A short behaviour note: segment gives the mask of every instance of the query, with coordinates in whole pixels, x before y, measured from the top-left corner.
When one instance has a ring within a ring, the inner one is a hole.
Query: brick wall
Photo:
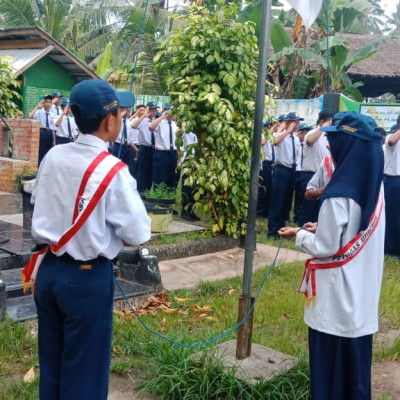
[[[13,138],[12,157],[0,157],[0,191],[12,193],[18,189],[17,180],[19,174],[36,173],[37,169],[37,163],[39,143],[39,122],[34,120],[14,119],[6,119],[7,123],[13,131]],[[3,131],[4,124],[0,120],[0,132]]]

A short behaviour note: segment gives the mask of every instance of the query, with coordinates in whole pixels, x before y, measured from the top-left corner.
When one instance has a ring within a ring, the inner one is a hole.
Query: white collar
[[[105,141],[91,134],[84,134],[80,133],[75,143],[80,144],[87,145],[99,148],[101,150],[108,151],[107,145]]]

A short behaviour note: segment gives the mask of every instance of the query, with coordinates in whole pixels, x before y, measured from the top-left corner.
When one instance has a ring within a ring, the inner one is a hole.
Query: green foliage
[[[106,46],[103,53],[102,53],[100,57],[96,68],[96,74],[103,78],[105,77],[105,73],[109,70],[111,64],[112,44],[110,41]]]
[[[251,385],[236,378],[236,367],[227,368],[221,359],[216,356],[212,349],[200,354],[192,355],[190,351],[167,347],[159,349],[161,358],[160,368],[144,386],[142,391],[150,391],[156,394],[159,400],[185,399],[190,400],[215,400],[219,399],[234,400],[240,399],[245,400],[278,400],[309,399],[309,374],[307,362],[304,358],[291,370],[268,382],[261,381],[255,385]]]
[[[172,103],[183,131],[196,133],[199,139],[198,151],[196,155],[189,154],[185,161],[182,173],[187,177],[185,184],[195,189],[194,196],[196,203],[194,209],[197,214],[201,215],[201,210],[212,212],[214,232],[224,232],[235,237],[244,232],[247,209],[249,170],[248,162],[250,158],[252,126],[254,114],[254,101],[256,85],[257,42],[252,24],[235,22],[237,15],[237,7],[233,4],[219,6],[213,13],[202,7],[188,6],[187,28],[174,32],[162,45],[155,59],[160,70],[168,71],[167,84]]]
[[[0,398],[3,400],[31,400],[38,398],[38,379],[30,384],[22,382],[22,378],[31,367],[36,367],[38,362],[37,355],[37,339],[33,337],[30,333],[31,326],[29,322],[23,324],[9,320],[0,323]]]
[[[155,239],[148,243],[148,247],[155,246],[160,246],[180,243],[184,242],[197,241],[195,242],[205,239],[209,239],[215,236],[211,231],[207,230],[202,230],[200,231],[193,231],[176,234],[162,234],[158,235]]]
[[[1,56],[0,59],[0,113],[5,117],[13,118],[17,116],[18,107],[14,100],[22,98],[18,91],[20,85],[19,81],[15,77],[12,68],[12,58],[7,56]]]
[[[162,183],[157,185],[153,185],[150,189],[145,191],[144,194],[145,198],[157,199],[174,200],[176,197],[176,190],[173,188],[168,187],[165,183]]]
[[[363,84],[359,82],[352,83],[347,71],[355,64],[369,58],[379,50],[379,46],[388,41],[387,37],[378,39],[363,46],[353,53],[349,54],[348,44],[344,39],[333,36],[328,38],[328,45],[326,37],[314,41],[308,49],[297,44],[292,44],[289,37],[280,22],[276,21],[271,28],[271,40],[274,45],[275,54],[269,59],[269,63],[274,63],[274,68],[280,68],[285,78],[284,90],[279,94],[283,97],[296,98],[308,98],[311,93],[317,97],[326,91],[326,83],[322,81],[328,72],[331,91],[342,93],[358,101],[362,101],[362,96],[358,89]],[[317,65],[319,69],[318,74],[309,75],[307,68],[310,63]],[[315,89],[317,81],[319,85],[319,91]]]

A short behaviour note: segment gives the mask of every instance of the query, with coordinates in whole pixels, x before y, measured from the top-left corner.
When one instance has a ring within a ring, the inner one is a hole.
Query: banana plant
[[[316,79],[328,76],[331,91],[343,93],[357,100],[361,100],[362,96],[358,89],[363,84],[360,82],[352,83],[347,71],[355,64],[369,58],[379,50],[379,46],[386,42],[389,38],[381,38],[367,44],[362,47],[353,53],[349,53],[348,45],[345,39],[335,36],[326,38],[324,37],[310,45],[309,48],[300,48],[292,44],[275,53],[268,61],[277,68],[282,64],[287,64],[281,70],[285,78],[291,74],[293,82],[291,95],[295,98],[305,98],[315,87],[318,83],[319,90],[313,95],[317,96],[323,93],[327,90],[327,84]],[[282,37],[286,35],[286,42],[290,37],[280,23],[274,23],[274,30],[271,30],[271,37],[278,31],[277,37]],[[300,70],[295,70],[295,66],[289,61],[295,57],[299,57],[306,62]]]

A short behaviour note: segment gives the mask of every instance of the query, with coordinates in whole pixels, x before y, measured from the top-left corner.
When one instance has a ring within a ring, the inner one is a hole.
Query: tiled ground
[[[21,255],[29,253],[34,244],[30,233],[30,227],[23,227],[22,200],[22,196],[19,194],[9,194],[11,193],[0,192],[0,258],[12,255]]]

